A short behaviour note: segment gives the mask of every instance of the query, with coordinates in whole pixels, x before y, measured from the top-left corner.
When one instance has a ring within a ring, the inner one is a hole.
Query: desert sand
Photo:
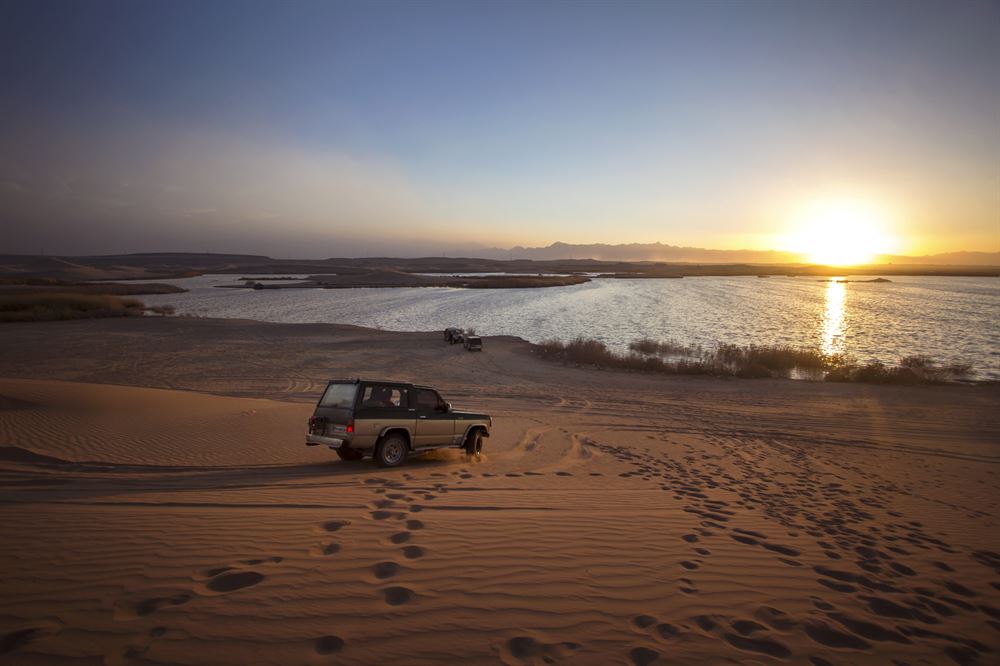
[[[1000,660],[1000,533],[997,528],[1000,447],[1000,393],[996,386],[900,387],[654,376],[558,366],[534,359],[531,346],[514,338],[487,338],[481,355],[443,344],[439,332],[395,333],[325,325],[284,325],[188,318],[129,319],[5,325],[0,333],[0,663],[20,664],[777,664],[987,664]],[[338,461],[331,451],[303,446],[306,420],[326,378],[358,375],[432,383],[458,408],[487,410],[496,424],[481,460],[467,459],[457,449],[412,459],[398,470]]]

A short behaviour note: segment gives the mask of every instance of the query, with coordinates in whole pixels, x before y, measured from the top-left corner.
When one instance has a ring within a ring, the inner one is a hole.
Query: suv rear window
[[[353,408],[357,389],[357,385],[352,383],[344,384],[329,384],[325,392],[320,401],[319,406],[323,407],[342,408],[350,409]]]

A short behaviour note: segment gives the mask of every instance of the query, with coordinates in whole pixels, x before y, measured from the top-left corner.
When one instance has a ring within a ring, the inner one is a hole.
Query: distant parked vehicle
[[[465,336],[464,342],[464,346],[467,351],[482,351],[482,338],[478,336],[473,336]]]
[[[462,329],[455,327],[449,327],[444,330],[444,340],[450,344],[454,344],[462,342],[464,336]]]
[[[330,381],[309,419],[306,446],[326,445],[344,460],[357,460],[370,455],[379,466],[392,467],[402,464],[409,453],[419,453],[441,448],[462,448],[469,456],[481,454],[484,439],[490,436],[493,421],[488,414],[455,411],[433,388],[400,382],[353,379]]]

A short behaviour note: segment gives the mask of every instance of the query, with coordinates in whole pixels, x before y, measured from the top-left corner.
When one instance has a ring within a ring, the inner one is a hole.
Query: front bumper
[[[350,442],[340,438],[331,437],[312,434],[307,434],[306,441],[307,446],[325,445],[332,449],[338,449],[344,446],[349,446]]]

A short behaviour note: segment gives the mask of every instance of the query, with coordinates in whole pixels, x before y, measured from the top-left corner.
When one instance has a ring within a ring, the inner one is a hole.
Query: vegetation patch
[[[26,293],[22,294],[0,294],[0,322],[46,321],[104,317],[133,316],[141,316],[144,311],[144,303],[137,299],[105,294],[55,293]]]
[[[945,383],[968,378],[973,371],[969,364],[953,364],[941,365],[926,356],[917,355],[903,358],[897,366],[888,366],[879,361],[873,361],[866,364],[845,363],[829,370],[826,375],[826,381],[843,382],[857,382],[899,384]]]
[[[6,278],[0,280],[0,294],[51,293],[108,294],[125,296],[159,294],[182,293],[188,290],[173,285],[161,283],[117,283],[72,281],[46,278]]]
[[[672,341],[663,342],[645,338],[631,342],[628,353],[622,354],[609,350],[604,343],[594,339],[579,337],[569,342],[549,339],[537,346],[543,358],[599,368],[681,375],[704,375],[752,378],[787,377],[794,371],[805,371],[828,381],[909,384],[943,383],[967,378],[972,373],[969,365],[940,365],[926,356],[912,356],[904,358],[894,367],[875,361],[861,365],[842,355],[829,355],[813,349],[800,349],[785,345],[740,345],[720,343],[713,348],[682,345]]]

